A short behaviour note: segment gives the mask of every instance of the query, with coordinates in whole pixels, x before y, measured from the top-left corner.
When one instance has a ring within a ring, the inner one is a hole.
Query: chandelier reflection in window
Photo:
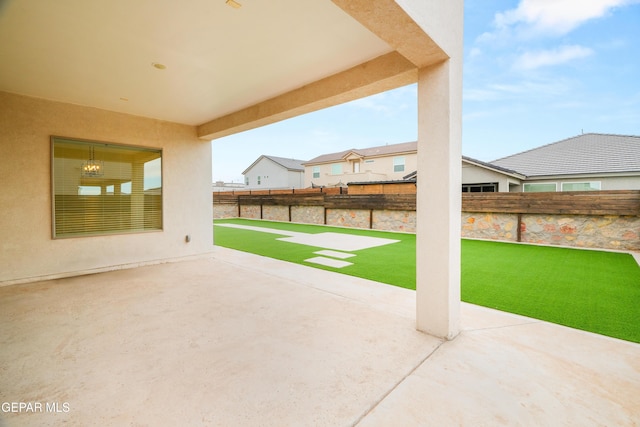
[[[95,160],[95,153],[94,148],[92,145],[89,149],[89,160],[82,163],[82,177],[99,177],[103,176],[104,172],[104,162]]]

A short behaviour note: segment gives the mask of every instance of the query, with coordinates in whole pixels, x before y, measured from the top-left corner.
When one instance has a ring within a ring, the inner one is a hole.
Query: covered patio
[[[0,139],[0,178],[2,182],[0,228],[2,232],[0,286],[143,266],[211,253],[211,144],[212,140],[413,83],[418,83],[418,168],[425,184],[418,189],[419,226],[416,313],[417,330],[452,340],[459,332],[459,239],[463,21],[463,1],[383,0],[284,0],[270,1],[190,0],[186,3],[109,1],[100,2],[9,0],[0,2]],[[154,154],[122,156],[123,151]]]
[[[0,412],[0,426],[108,425],[331,426],[448,425],[636,425],[640,420],[637,408],[640,391],[640,345],[467,304],[462,304],[462,332],[453,342],[414,331],[415,295],[414,291],[217,247],[211,256],[192,260],[0,288],[0,402],[12,402],[18,395],[23,402],[58,403],[59,412]]]
[[[460,303],[460,173],[463,1],[385,0],[335,0],[103,2],[0,0],[0,206],[0,425],[281,425],[638,424],[639,346]],[[214,247],[211,234],[211,140],[412,83],[418,83],[418,171],[424,184],[418,187],[417,288],[414,292]],[[102,147],[113,155],[119,149],[152,152],[157,163],[99,158]],[[87,150],[84,159],[56,155],[56,137]],[[108,200],[119,202],[106,225],[94,221],[102,212],[92,206]],[[56,227],[73,212],[71,230]]]

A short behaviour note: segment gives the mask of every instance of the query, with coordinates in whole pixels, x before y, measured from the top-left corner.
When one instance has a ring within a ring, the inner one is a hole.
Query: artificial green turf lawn
[[[597,333],[640,343],[640,268],[630,254],[553,247],[549,247],[469,240],[463,240],[462,251],[462,300],[468,302]]]
[[[225,227],[215,227],[214,240],[217,245],[287,261],[354,276],[373,280],[406,288],[415,289],[415,235],[411,234],[372,231],[357,229],[347,229],[314,225],[236,219],[230,220],[216,220],[213,224],[229,223],[280,229],[313,234],[327,232],[332,232],[353,234],[387,238],[402,241],[393,244],[356,251],[357,256],[346,260],[355,264],[340,269],[304,262],[305,259],[319,256],[313,252],[325,249],[324,248],[309,246],[279,241],[279,235]]]
[[[461,297],[463,301],[626,340],[640,343],[640,269],[632,256],[627,254],[556,247],[547,247],[472,240],[462,240]],[[215,226],[215,244],[239,250],[373,280],[415,290],[415,235],[409,234],[252,220],[233,219],[229,220],[216,220],[215,224],[226,222],[312,233],[330,232],[365,235],[395,239],[402,242],[353,252],[358,256],[349,259],[354,265],[339,269],[307,263],[303,260],[317,255],[312,252],[323,249],[276,240],[280,235]]]

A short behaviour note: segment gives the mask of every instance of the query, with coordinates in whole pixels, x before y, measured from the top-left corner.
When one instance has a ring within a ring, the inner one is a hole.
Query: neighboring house
[[[468,157],[462,156],[462,192],[509,192],[521,185],[521,183],[526,177],[518,172]],[[397,192],[402,193],[415,192],[415,185],[406,185],[417,182],[417,171],[405,175],[399,180],[391,180],[352,182],[349,183],[349,192],[352,193],[352,188],[358,193],[368,193],[378,191],[374,185],[383,185],[386,192]]]
[[[619,135],[588,133],[539,147],[490,162],[491,165],[516,171],[526,177],[520,185],[511,186],[511,191],[537,192],[548,191],[639,190],[640,188],[640,137]]]
[[[242,173],[245,178],[245,189],[268,189],[303,188],[304,184],[304,160],[262,155],[255,161]]]
[[[304,187],[318,186],[323,187],[345,186],[350,182],[363,182],[393,180],[399,180],[410,171],[416,170],[417,164],[417,142],[409,142],[405,143],[394,144],[361,149],[351,149],[339,152],[321,155],[304,163]]]
[[[513,170],[492,164],[468,157],[462,155],[462,192],[508,192],[512,191],[520,185],[525,176]]]
[[[640,190],[640,137],[604,134],[584,134],[489,162],[485,162],[465,156],[462,157],[462,192],[522,192],[624,190]],[[415,171],[397,180],[365,180],[349,183],[353,185],[382,184],[388,185],[393,183],[414,182],[418,179]],[[366,192],[371,190],[359,189],[357,191]]]

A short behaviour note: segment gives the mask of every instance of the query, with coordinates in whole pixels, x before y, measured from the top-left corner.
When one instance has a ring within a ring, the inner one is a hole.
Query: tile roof
[[[489,162],[491,164],[516,171],[529,177],[561,175],[613,173],[630,172],[640,172],[640,136],[632,136],[588,133],[546,145]]]
[[[350,153],[354,153],[363,157],[371,157],[396,154],[408,152],[417,151],[417,141],[409,142],[396,144],[392,144],[368,148],[362,149],[350,149],[339,152],[325,154],[314,158],[304,163],[307,164],[323,163],[341,160]]]

